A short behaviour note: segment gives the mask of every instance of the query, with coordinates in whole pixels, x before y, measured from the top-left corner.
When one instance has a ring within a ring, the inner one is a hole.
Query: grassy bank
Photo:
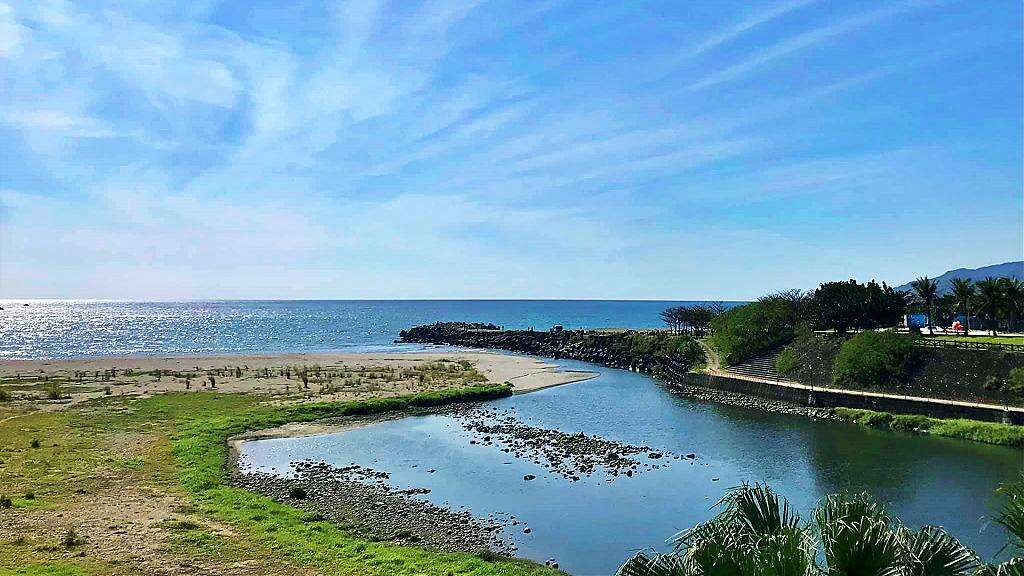
[[[119,517],[133,514],[132,506],[150,507],[143,511],[159,519],[160,536],[125,535],[129,556],[146,554],[150,563],[145,568],[194,566],[212,574],[253,573],[359,575],[448,574],[482,576],[528,576],[557,573],[532,563],[494,558],[491,554],[440,553],[358,538],[316,516],[226,484],[227,438],[246,431],[337,416],[368,414],[501,397],[510,394],[508,386],[477,386],[362,401],[274,405],[255,395],[203,393],[161,395],[139,400],[108,398],[68,411],[23,413],[0,406],[0,491],[12,499],[12,508],[1,509],[0,575],[139,574],[139,567],[120,561],[100,560],[84,553],[96,535],[77,517],[82,508],[96,509],[109,497],[115,508],[100,522],[117,522]],[[132,454],[119,454],[112,446],[144,441]],[[68,541],[66,530],[74,528],[80,541]],[[136,490],[143,496],[137,499],[128,497]],[[166,510],[154,504],[166,501]]]
[[[862,425],[889,428],[895,430],[913,431],[998,445],[1024,447],[1024,427],[1013,425],[964,419],[940,419],[917,415],[907,415],[852,408],[835,408],[834,413],[845,420]]]

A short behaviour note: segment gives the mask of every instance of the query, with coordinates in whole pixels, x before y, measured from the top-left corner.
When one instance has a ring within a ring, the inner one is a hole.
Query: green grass
[[[82,567],[61,562],[55,563],[34,563],[29,565],[11,569],[0,567],[0,576],[83,576],[89,574]]]
[[[553,574],[551,570],[527,562],[515,560],[486,561],[472,554],[440,553],[373,542],[351,536],[336,526],[307,513],[244,490],[225,485],[226,438],[246,431],[337,416],[379,413],[415,407],[425,407],[454,402],[496,398],[510,393],[509,387],[480,386],[455,390],[417,394],[411,396],[352,402],[297,405],[277,408],[251,407],[234,410],[200,411],[214,416],[179,415],[178,431],[172,439],[172,451],[179,467],[181,484],[205,513],[228,524],[291,561],[329,574],[382,575],[450,574],[507,576]],[[149,398],[149,409],[180,413],[174,403],[180,398],[172,395]],[[193,534],[206,543],[209,538]]]
[[[933,338],[938,340],[962,342],[986,343],[995,344],[1011,344],[1024,345],[1024,337],[1014,336],[966,336],[944,335],[937,335],[937,336],[927,338]]]
[[[964,419],[941,419],[918,415],[907,415],[861,409],[835,408],[834,413],[842,419],[862,425],[928,433],[940,436],[963,439],[998,445],[1023,447],[1024,443],[1024,427],[1013,425]]]
[[[5,480],[3,488],[14,500],[16,514],[23,505],[60,509],[102,488],[102,477],[110,470],[133,475],[139,482],[163,492],[184,495],[190,502],[191,516],[202,521],[168,521],[161,526],[171,534],[167,553],[175,557],[203,557],[231,561],[258,559],[311,568],[320,574],[374,576],[436,574],[458,576],[551,576],[558,572],[531,562],[465,553],[444,553],[371,541],[351,534],[317,516],[227,484],[227,438],[247,431],[338,416],[372,414],[460,402],[493,399],[511,394],[509,386],[480,385],[398,397],[346,402],[270,405],[253,395],[206,393],[176,393],[135,400],[113,397],[100,398],[72,410],[23,414],[7,408],[0,415],[0,468]],[[46,535],[28,534],[29,540],[22,544],[0,541],[0,576],[123,574],[123,567],[78,558],[66,560],[43,551],[50,543]],[[158,435],[159,440],[144,456],[126,459],[110,456],[106,442],[112,435],[136,432]],[[231,537],[213,532],[201,522],[214,522],[231,526]],[[27,502],[20,497],[28,490],[36,492],[37,499]],[[28,448],[32,438],[40,438],[40,449]]]

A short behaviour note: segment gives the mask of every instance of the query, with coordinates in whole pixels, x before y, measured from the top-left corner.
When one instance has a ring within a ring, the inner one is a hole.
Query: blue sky
[[[913,0],[886,2],[837,0],[600,2],[559,0],[349,1],[143,1],[68,2],[35,0],[0,5],[0,297],[173,298],[753,298],[766,291],[852,277],[901,283],[915,276],[1018,259],[1022,251],[1022,18],[1020,1]]]

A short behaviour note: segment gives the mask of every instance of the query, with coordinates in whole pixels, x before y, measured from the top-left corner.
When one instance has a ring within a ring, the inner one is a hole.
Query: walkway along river
[[[742,482],[767,481],[806,514],[823,495],[843,490],[867,491],[890,505],[892,512],[910,525],[940,524],[989,559],[1007,542],[1003,529],[990,521],[997,502],[993,489],[1024,469],[1024,453],[1017,449],[863,427],[722,404],[706,403],[675,395],[646,375],[581,362],[560,360],[562,369],[598,371],[598,378],[490,402],[470,415],[437,414],[386,421],[333,434],[252,441],[242,444],[239,462],[243,469],[291,476],[294,462],[324,461],[336,467],[359,466],[387,474],[366,477],[398,489],[419,489],[416,497],[482,518],[491,515],[506,520],[499,536],[519,548],[516,554],[543,562],[554,558],[564,570],[577,575],[610,574],[637,549],[661,545],[672,534],[709,518],[723,491]],[[594,461],[548,449],[551,438],[561,443],[589,446],[604,455]],[[602,464],[613,451],[618,464]],[[594,436],[616,442],[601,444]],[[529,440],[532,433],[545,441]]]

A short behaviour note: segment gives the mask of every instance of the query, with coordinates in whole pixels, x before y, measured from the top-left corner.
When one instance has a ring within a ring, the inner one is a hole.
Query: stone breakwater
[[[684,371],[705,360],[703,351],[697,342],[688,336],[655,331],[637,331],[609,332],[586,330],[556,330],[544,331],[522,330],[503,330],[492,324],[455,322],[442,322],[401,331],[398,343],[424,343],[496,349],[560,359],[564,358],[601,364],[609,367],[656,374]]]

